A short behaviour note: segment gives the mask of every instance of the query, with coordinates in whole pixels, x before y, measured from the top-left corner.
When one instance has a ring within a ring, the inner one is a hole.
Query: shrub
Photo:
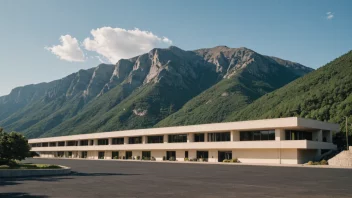
[[[234,158],[230,160],[232,161],[230,162],[234,163],[238,163],[239,162],[237,158]]]
[[[224,159],[223,162],[225,163],[229,163],[231,161],[228,159]]]
[[[150,160],[150,158],[148,157],[142,157],[142,160]]]
[[[325,160],[321,160],[320,163],[320,165],[328,165],[328,162]]]
[[[313,161],[310,161],[306,164],[310,165],[313,165]]]
[[[22,160],[29,156],[30,152],[30,147],[27,140],[22,134],[14,132],[9,133],[5,133],[0,127],[0,154],[1,164],[6,164],[4,165],[11,163],[11,161],[16,160]]]
[[[184,161],[189,161],[189,159],[188,158],[184,158]]]
[[[197,158],[190,158],[189,161],[197,161]]]
[[[152,156],[151,159],[151,161],[156,161],[155,157]]]
[[[9,169],[10,167],[11,166],[5,165],[0,165],[0,169]]]
[[[114,156],[113,159],[118,159],[118,156]]]
[[[136,159],[139,160],[142,158],[139,156],[137,156]]]
[[[164,157],[163,155],[163,161],[167,160],[166,159],[165,155]]]

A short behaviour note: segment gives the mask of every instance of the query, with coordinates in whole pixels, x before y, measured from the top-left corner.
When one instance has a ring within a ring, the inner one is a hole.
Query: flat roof
[[[29,143],[63,141],[93,139],[109,138],[116,137],[137,136],[169,134],[189,133],[206,132],[238,131],[265,129],[277,129],[281,128],[304,129],[308,130],[311,129],[315,129],[337,131],[339,130],[339,125],[337,124],[325,122],[309,119],[294,117],[288,117],[286,118],[264,119],[259,120],[255,120],[232,122],[217,123],[194,125],[157,128],[138,129],[117,131],[107,132],[100,132],[84,134],[64,136],[50,137],[45,138],[29,139]]]

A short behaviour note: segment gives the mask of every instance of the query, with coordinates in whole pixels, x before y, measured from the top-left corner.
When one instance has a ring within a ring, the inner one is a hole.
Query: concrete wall
[[[237,149],[232,151],[232,157],[234,158],[238,158],[240,162],[247,163],[254,163],[273,164],[285,164],[297,164],[297,150],[295,149],[282,149],[280,153],[280,149]],[[281,161],[280,158],[280,154],[281,156]]]

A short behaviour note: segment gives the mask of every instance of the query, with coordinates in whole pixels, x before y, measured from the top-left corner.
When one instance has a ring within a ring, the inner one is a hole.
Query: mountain
[[[210,63],[216,65],[216,71],[222,73],[223,79],[211,87],[189,101],[178,111],[160,122],[156,126],[161,127],[168,126],[197,124],[217,122],[223,122],[231,113],[235,113],[252,102],[259,97],[276,89],[313,70],[300,64],[273,57],[265,56],[259,54],[247,48],[229,48],[225,46],[220,46],[215,48],[195,50],[195,52],[205,60]]]
[[[225,46],[219,46],[214,48],[186,51],[172,46],[166,49],[157,48],[139,56],[128,59],[122,59],[114,65],[102,64],[94,68],[79,71],[64,78],[52,82],[15,88],[9,95],[0,97],[0,125],[8,131],[13,130],[22,132],[29,138],[75,134],[159,126],[222,121],[231,113],[237,111],[261,96],[276,89],[301,76],[313,70],[299,64],[273,57],[264,56],[245,48],[229,48]],[[197,119],[202,112],[206,115]]]
[[[231,115],[225,120],[230,121],[264,118],[275,118],[291,116],[297,116],[305,118],[309,118],[337,123],[341,124],[341,130],[345,130],[345,116],[348,116],[350,121],[352,117],[352,51],[351,51],[320,68],[294,81],[279,89],[265,95],[246,107],[242,110]]]

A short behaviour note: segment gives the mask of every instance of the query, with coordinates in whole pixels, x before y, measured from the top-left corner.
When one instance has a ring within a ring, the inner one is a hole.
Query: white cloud
[[[331,12],[327,12],[326,15],[326,19],[331,20],[334,16],[335,15]]]
[[[101,55],[111,62],[111,63],[115,63],[122,58],[130,58],[147,52],[156,47],[163,47],[168,46],[172,44],[171,40],[165,37],[160,37],[155,35],[151,32],[145,31],[140,30],[136,28],[132,30],[128,30],[120,28],[104,27],[91,30],[92,38],[86,38],[83,43],[85,49],[90,51],[94,51]]]
[[[54,54],[59,58],[70,62],[81,62],[85,61],[85,57],[83,51],[82,51],[76,38],[72,37],[69,35],[64,35],[60,37],[60,39],[61,45],[55,45],[51,47],[45,47],[45,49],[46,49]]]

